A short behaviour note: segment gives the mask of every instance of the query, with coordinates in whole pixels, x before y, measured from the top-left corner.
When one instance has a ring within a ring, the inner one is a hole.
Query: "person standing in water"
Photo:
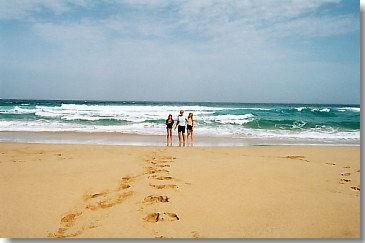
[[[174,129],[175,131],[178,126],[179,147],[180,146],[185,146],[186,135],[185,134],[185,127],[186,119],[184,115],[184,110],[180,110],[180,114],[177,118],[177,122],[175,127]]]
[[[167,137],[167,146],[172,146],[172,129],[174,122],[173,118],[172,120],[172,115],[170,114],[169,113],[168,118],[166,121]]]
[[[193,132],[194,122],[193,113],[189,113],[187,120],[187,141],[188,145],[193,146]],[[190,138],[190,143],[189,140],[189,136]]]

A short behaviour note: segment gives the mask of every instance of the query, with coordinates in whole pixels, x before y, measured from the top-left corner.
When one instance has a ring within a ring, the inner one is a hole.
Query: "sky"
[[[88,0],[0,0],[0,99],[55,99],[141,101],[197,101],[220,102],[275,103],[313,103],[360,104],[360,0],[221,0],[102,0],[98,1]]]

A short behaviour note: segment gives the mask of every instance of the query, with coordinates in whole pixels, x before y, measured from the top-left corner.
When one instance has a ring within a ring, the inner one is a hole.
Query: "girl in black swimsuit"
[[[172,129],[174,122],[173,118],[172,120],[172,116],[173,115],[169,114],[168,119],[166,121],[167,137],[167,146],[172,146]]]

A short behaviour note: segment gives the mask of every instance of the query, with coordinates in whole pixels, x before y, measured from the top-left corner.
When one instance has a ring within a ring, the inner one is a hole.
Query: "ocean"
[[[124,101],[117,102],[101,101],[29,100],[0,100],[0,135],[11,132],[66,132],[76,132],[88,134],[106,134],[166,135],[165,121],[170,113],[175,120],[181,109],[185,110],[185,116],[191,111],[194,115],[195,124],[194,133],[195,138],[204,137],[205,139],[216,138],[232,139],[236,141],[254,141],[258,144],[265,144],[267,140],[272,144],[319,144],[342,145],[360,145],[360,106],[358,105],[269,104],[222,103],[206,102],[158,102]]]

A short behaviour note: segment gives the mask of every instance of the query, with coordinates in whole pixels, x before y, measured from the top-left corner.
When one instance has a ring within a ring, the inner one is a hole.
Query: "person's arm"
[[[174,129],[175,131],[179,123],[179,118],[178,116],[177,121]]]

